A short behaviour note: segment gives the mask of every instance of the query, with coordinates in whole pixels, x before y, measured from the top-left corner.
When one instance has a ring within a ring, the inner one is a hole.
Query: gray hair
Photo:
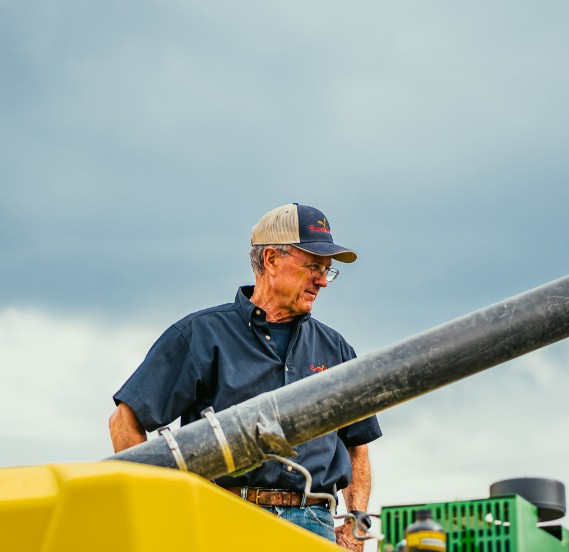
[[[262,245],[256,245],[251,248],[249,255],[252,268],[255,275],[262,275],[265,269],[264,264],[264,252],[267,247],[270,247],[274,249],[280,254],[284,255],[289,253],[290,249],[290,245],[284,245],[278,244],[274,245],[268,244]]]

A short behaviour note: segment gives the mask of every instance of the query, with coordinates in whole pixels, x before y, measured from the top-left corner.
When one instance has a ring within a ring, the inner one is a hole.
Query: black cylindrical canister
[[[405,552],[446,552],[446,536],[441,526],[433,521],[431,511],[427,509],[417,510],[415,514],[415,522],[405,529],[405,537],[406,545]]]

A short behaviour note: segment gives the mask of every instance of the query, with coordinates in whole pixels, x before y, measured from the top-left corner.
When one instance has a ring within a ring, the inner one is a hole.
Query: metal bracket
[[[170,449],[178,467],[182,471],[189,471],[186,463],[181,452],[178,444],[171,432],[170,428],[166,426],[157,429],[159,435],[163,437],[166,441]]]
[[[307,498],[324,499],[329,501],[330,505],[330,511],[335,513],[337,503],[336,499],[333,495],[326,493],[314,493],[311,491],[312,481],[311,475],[306,468],[291,460],[274,454],[266,454],[266,458],[273,459],[292,467],[301,473],[305,478],[305,483],[304,494]]]
[[[354,538],[360,541],[363,541],[372,539],[376,539],[381,542],[384,538],[384,534],[375,534],[365,527],[361,522],[354,514],[350,513],[343,514],[334,516],[332,516],[336,519],[349,519],[353,520],[352,527],[352,534]],[[360,536],[356,533],[358,528],[366,533],[364,536]],[[379,517],[378,515],[374,514],[365,513],[371,517]]]
[[[304,495],[308,498],[325,499],[329,501],[331,513],[336,511],[337,501],[333,495],[326,493],[314,493],[311,491],[312,481],[311,475],[306,468],[291,460],[274,454],[266,454],[266,458],[276,460],[292,467],[301,473],[305,478],[305,482]],[[360,541],[375,539],[379,541],[383,540],[384,534],[377,535],[372,533],[365,527],[361,524],[354,514],[350,513],[337,515],[332,514],[333,519],[351,519],[355,522],[352,525],[352,531],[354,538]],[[366,532],[365,536],[359,536],[357,533],[357,527]],[[374,514],[367,514],[374,517],[380,517]]]
[[[236,471],[234,460],[227,440],[220,423],[215,414],[213,407],[209,407],[201,412],[202,417],[206,418],[213,429],[215,435],[218,442],[227,467],[228,473],[232,473]]]

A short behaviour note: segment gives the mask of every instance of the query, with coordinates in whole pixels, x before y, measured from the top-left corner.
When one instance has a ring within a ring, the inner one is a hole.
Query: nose
[[[320,272],[318,276],[314,279],[315,284],[322,288],[323,287],[327,287],[329,282],[327,281],[326,277],[326,275],[327,277],[325,269],[324,271]]]

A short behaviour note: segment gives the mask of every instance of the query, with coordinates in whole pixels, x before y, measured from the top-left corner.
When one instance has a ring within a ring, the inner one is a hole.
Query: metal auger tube
[[[289,456],[291,446],[307,441],[411,399],[563,339],[569,336],[569,280],[568,276],[469,314],[383,349],[358,358],[272,392],[263,394],[215,415],[225,437],[225,445],[219,438],[219,427],[215,432],[210,420],[200,420],[173,432],[189,470],[210,479],[229,473],[227,459],[229,454],[236,470],[245,469],[263,462],[266,452]],[[179,467],[165,439],[154,439],[108,458],[175,468]]]

